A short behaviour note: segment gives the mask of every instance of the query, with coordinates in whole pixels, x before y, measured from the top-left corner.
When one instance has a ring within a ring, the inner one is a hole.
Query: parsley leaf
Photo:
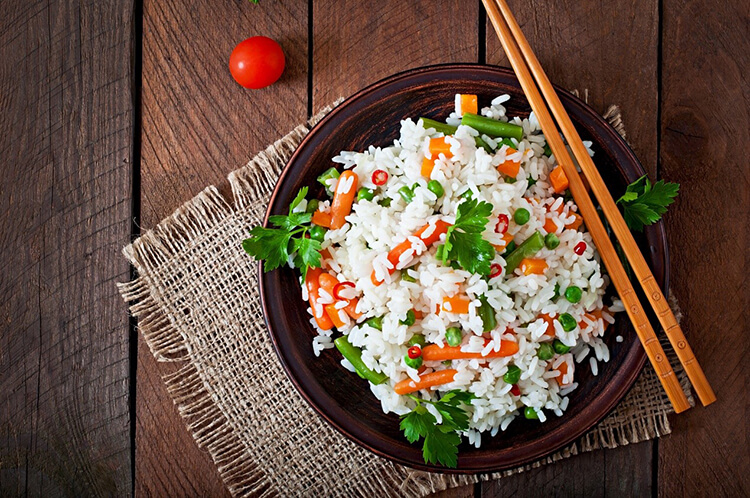
[[[481,234],[484,230],[492,212],[492,204],[483,201],[479,202],[475,198],[462,202],[458,207],[456,221],[447,231],[445,244],[442,257],[444,263],[455,259],[465,270],[482,275],[489,275],[491,263],[496,251],[491,244],[482,238]]]
[[[301,237],[303,238],[294,239],[294,249],[298,254],[302,262],[305,267],[321,267],[321,256],[320,252],[321,248],[321,242],[310,238]]]
[[[468,430],[469,424],[469,417],[465,410],[459,406],[463,404],[470,404],[475,397],[473,393],[456,390],[448,391],[439,401],[424,400],[413,395],[408,396],[417,402],[416,408],[409,413],[401,416],[400,427],[408,441],[412,444],[423,438],[423,458],[426,463],[441,464],[447,467],[455,468],[457,464],[458,445],[462,442],[458,431]],[[436,417],[425,408],[423,404],[432,404],[442,416],[442,422],[438,425]]]
[[[264,266],[265,271],[270,271],[279,267],[288,262],[289,254],[289,243],[293,233],[283,229],[271,229],[260,226],[256,226],[250,232],[251,237],[243,241],[242,245],[244,250],[255,257],[256,259],[265,261]]]
[[[300,204],[302,200],[304,200],[307,195],[309,189],[306,186],[301,188],[297,195],[292,202],[289,207],[289,214],[291,215],[294,209]]]
[[[672,204],[679,191],[679,184],[660,180],[652,184],[645,175],[628,186],[625,193],[616,203],[623,205],[623,216],[629,228],[641,232],[645,226],[658,222],[666,211],[668,206]]]
[[[288,230],[310,223],[312,216],[310,213],[293,213],[288,216],[280,215],[275,215],[269,216],[269,222],[278,227]]]

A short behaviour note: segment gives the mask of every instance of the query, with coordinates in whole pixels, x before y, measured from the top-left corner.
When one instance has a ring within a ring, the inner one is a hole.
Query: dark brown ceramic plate
[[[323,192],[315,177],[331,166],[331,158],[342,150],[363,150],[370,145],[389,145],[398,136],[400,120],[422,116],[445,120],[453,106],[455,93],[478,94],[481,106],[502,93],[510,93],[509,115],[528,115],[530,109],[515,76],[509,70],[493,67],[463,64],[428,67],[399,74],[372,85],[349,98],[321,121],[301,143],[281,175],[270,202],[267,215],[286,213],[290,202],[301,187],[309,186],[312,195],[322,198]],[[285,268],[261,275],[260,284],[262,303],[271,338],[283,366],[300,393],[321,416],[349,438],[380,455],[419,469],[447,471],[443,468],[424,464],[420,444],[410,445],[400,432],[398,416],[386,415],[364,381],[340,366],[340,355],[335,349],[327,350],[317,359],[310,344],[314,335],[306,312],[307,304],[301,300],[297,274]],[[644,365],[645,354],[625,316],[621,314],[614,330],[609,332],[606,339],[611,352],[610,362],[599,366],[598,376],[592,376],[586,361],[576,371],[579,388],[572,394],[568,409],[562,417],[549,416],[544,424],[517,417],[507,430],[494,437],[484,434],[482,448],[476,449],[465,443],[460,446],[457,472],[471,473],[501,470],[536,460],[569,444],[601,420],[629,390]],[[595,161],[614,197],[620,196],[628,183],[645,174],[636,157],[617,133],[594,111],[569,93],[558,89],[561,98],[583,139],[594,141]],[[659,224],[648,228],[639,243],[661,286],[666,290],[668,264],[664,228]],[[618,334],[625,338],[620,344],[613,340]]]

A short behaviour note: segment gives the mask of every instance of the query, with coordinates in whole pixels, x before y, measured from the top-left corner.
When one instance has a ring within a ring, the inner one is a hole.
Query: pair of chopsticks
[[[581,178],[568,152],[547,106],[551,109],[602,210],[620,243],[634,272],[681,362],[699,398],[704,406],[714,402],[716,398],[679,325],[634,239],[575,128],[509,8],[505,0],[483,0],[490,19],[541,127],[549,146],[568,179],[570,190],[640,340],[676,412],[680,413],[690,407],[686,397],[636,294]]]

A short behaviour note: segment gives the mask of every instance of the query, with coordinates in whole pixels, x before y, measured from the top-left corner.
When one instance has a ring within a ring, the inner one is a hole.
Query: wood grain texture
[[[153,226],[208,185],[218,185],[225,194],[229,192],[226,174],[244,164],[260,150],[304,120],[307,116],[308,2],[262,2],[255,6],[248,1],[226,0],[193,2],[189,7],[177,0],[145,0],[143,4],[142,169],[142,225],[145,229]],[[136,420],[136,496],[224,496],[228,494],[208,453],[198,448],[167,393],[160,376],[173,370],[173,365],[157,364],[144,342],[139,338],[137,377]],[[246,90],[235,83],[228,70],[229,55],[237,43],[253,35],[268,35],[281,43],[286,57],[286,69],[279,82],[262,90]]]
[[[13,0],[3,2],[0,23],[0,235],[0,448],[0,496],[113,496],[131,493],[129,406],[128,317],[114,283],[129,279],[129,267],[120,254],[121,245],[129,239],[133,132],[132,79],[132,2],[68,0],[52,2]]]
[[[315,0],[313,4],[313,98],[313,108],[317,109],[385,77],[410,68],[449,62],[478,62],[478,4],[458,0],[440,1],[419,0],[410,2],[387,0],[373,4],[361,3],[343,8],[341,2],[334,0]]]
[[[747,315],[750,294],[747,278],[750,183],[748,176],[747,150],[750,143],[750,89],[748,85],[750,43],[749,38],[750,3],[744,2],[705,3],[668,0],[663,5],[663,61],[661,143],[661,171],[663,178],[681,183],[680,195],[666,217],[672,252],[673,289],[686,312],[683,327],[717,394],[718,401],[706,408],[695,409],[674,420],[674,435],[659,442],[659,496],[750,496],[750,451],[747,436],[748,404],[748,364]]]
[[[651,0],[643,0],[625,3],[612,0],[603,3],[565,1],[551,2],[508,0],[509,5],[536,55],[552,82],[569,89],[589,92],[588,104],[603,113],[610,104],[618,104],[621,108],[629,142],[652,179],[656,173],[658,114],[658,65],[659,23],[658,2]],[[641,496],[651,488],[653,442],[646,442],[619,448],[615,451],[599,451],[534,471],[531,475],[519,474],[495,483],[485,483],[483,495],[504,496],[508,488],[523,495],[529,479],[539,483],[531,493],[536,496],[536,487],[553,494],[594,496],[607,494]],[[509,63],[489,21],[487,27],[487,62],[508,67]],[[626,468],[633,479],[613,478]]]

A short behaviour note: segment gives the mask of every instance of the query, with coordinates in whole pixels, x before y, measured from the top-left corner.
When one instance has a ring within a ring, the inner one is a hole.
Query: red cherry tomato
[[[285,58],[281,47],[275,40],[262,36],[255,36],[247,39],[238,44],[231,53],[229,64],[230,71],[237,83],[246,88],[257,89],[268,86],[277,81],[283,72],[285,65]]]

